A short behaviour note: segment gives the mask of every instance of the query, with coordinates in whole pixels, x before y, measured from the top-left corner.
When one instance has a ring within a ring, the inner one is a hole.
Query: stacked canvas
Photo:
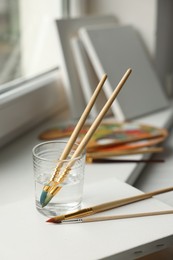
[[[86,25],[85,22],[78,21],[78,27],[75,32],[70,34],[69,41],[70,46],[68,51],[73,55],[68,60],[65,55],[64,48],[62,48],[64,55],[64,61],[69,68],[64,69],[66,76],[70,83],[68,91],[71,91],[71,106],[81,114],[85,105],[89,100],[98,82],[104,73],[108,74],[108,78],[103,87],[104,94],[101,96],[92,112],[92,117],[96,116],[105,102],[106,98],[108,98],[126,70],[131,67],[133,71],[131,76],[111,108],[114,116],[117,120],[133,119],[168,107],[168,102],[165,96],[159,81],[149,59],[138,34],[134,28],[130,26],[120,26],[113,22],[113,17],[109,17],[105,23],[101,25],[99,23],[95,24]],[[71,73],[75,71],[75,77]],[[61,40],[63,46],[63,37]]]
[[[88,17],[69,19],[61,19],[56,21],[58,36],[59,49],[60,59],[60,64],[63,76],[64,84],[66,88],[66,91],[70,107],[70,110],[72,114],[73,118],[79,118],[84,109],[86,105],[86,97],[84,92],[84,95],[82,90],[83,86],[80,81],[78,68],[76,68],[76,58],[74,55],[72,48],[71,41],[74,37],[78,35],[78,31],[81,26],[97,25],[110,24],[116,23],[116,20],[114,16],[92,16]],[[87,88],[96,87],[98,81],[100,81],[93,72],[94,72],[93,67],[92,69],[91,64],[87,64],[87,70],[90,75],[88,80],[88,84]],[[95,112],[92,110],[92,116],[95,116]],[[91,76],[92,73],[92,78]]]

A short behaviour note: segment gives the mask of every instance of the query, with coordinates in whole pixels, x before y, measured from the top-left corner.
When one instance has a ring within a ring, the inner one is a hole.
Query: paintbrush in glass
[[[87,145],[94,133],[100,124],[104,116],[107,112],[109,109],[125,83],[132,71],[131,69],[128,69],[113,92],[111,96],[106,103],[96,118],[86,134],[83,138],[79,145],[73,154],[69,162],[63,171],[63,173],[58,177],[57,182],[54,182],[53,186],[50,187],[47,193],[47,197],[46,198],[42,204],[42,207],[46,206],[55,195],[59,192],[62,187],[60,185],[66,178],[74,162],[74,159],[80,155],[83,151]]]
[[[107,75],[105,73],[97,86],[89,102],[79,120],[73,132],[70,137],[64,150],[59,159],[59,162],[56,168],[54,173],[51,177],[50,181],[43,187],[43,190],[40,197],[40,203],[43,207],[44,206],[48,191],[54,183],[55,179],[58,175],[62,166],[63,162],[68,156],[68,155],[72,148],[87,118],[87,117],[91,110],[96,100],[96,99],[100,92],[106,79],[107,79]]]

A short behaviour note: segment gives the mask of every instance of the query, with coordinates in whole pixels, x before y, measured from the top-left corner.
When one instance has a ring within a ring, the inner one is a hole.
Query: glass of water
[[[60,157],[67,143],[66,141],[47,141],[49,142],[44,142],[37,145],[33,148],[33,164],[34,170],[35,192],[35,197],[36,207],[39,212],[49,217],[69,213],[79,209],[81,205],[83,193],[84,179],[85,157],[85,151],[78,157],[74,159],[74,162],[67,175],[63,182],[60,184],[61,188],[59,191],[44,208],[40,203],[40,197],[43,190],[44,185],[48,184],[52,176],[55,172],[55,170],[58,164],[61,163],[62,167],[56,179],[62,174],[72,155],[79,144],[75,144],[66,160],[59,160]]]

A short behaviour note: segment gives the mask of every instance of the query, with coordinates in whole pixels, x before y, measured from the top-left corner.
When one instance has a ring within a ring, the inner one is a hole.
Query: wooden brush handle
[[[93,209],[95,213],[102,212],[111,209],[115,208],[132,203],[143,200],[147,199],[159,194],[164,193],[171,191],[173,191],[173,187],[168,187],[170,188],[167,188],[151,192],[135,196],[126,198],[123,199],[110,202],[98,205],[93,207]]]
[[[111,157],[125,155],[132,155],[139,154],[154,153],[158,153],[163,152],[164,149],[161,147],[147,147],[149,148],[141,149],[124,150],[119,150],[119,152],[117,148],[117,151],[113,151],[112,153],[112,151],[100,152],[95,152],[87,153],[87,157],[94,159],[106,158]]]
[[[102,212],[108,210],[119,207],[124,205],[128,205],[128,204],[143,200],[149,198],[150,198],[153,196],[149,194],[144,194],[136,196],[123,199],[119,200],[106,203],[98,205],[93,207],[96,214],[97,213]]]
[[[98,95],[99,94],[104,83],[107,78],[107,76],[108,75],[104,74],[101,80],[97,86],[91,98],[89,103],[88,104],[85,109],[73,132],[68,141],[66,146],[59,159],[61,161],[66,159],[74,144],[78,136],[80,131],[82,128],[95,102]],[[61,167],[62,167],[62,163],[60,162],[59,162],[55,170],[55,172],[53,176],[52,177],[52,181],[56,176],[56,174],[58,174]]]
[[[85,218],[87,219],[82,219],[82,221],[83,223],[100,221],[115,220],[121,219],[134,218],[141,217],[154,216],[170,214],[173,214],[173,210],[166,210],[164,211],[159,211],[147,212],[137,213],[127,214],[112,216],[95,217]]]

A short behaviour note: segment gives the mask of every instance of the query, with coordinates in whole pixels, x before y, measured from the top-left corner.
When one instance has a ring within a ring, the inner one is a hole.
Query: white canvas
[[[123,120],[124,119],[131,119],[160,110],[168,106],[168,102],[165,96],[162,88],[147,54],[138,34],[133,27],[129,26],[103,26],[87,27],[79,29],[79,35],[87,51],[98,77],[100,77],[104,73],[108,73],[108,79],[105,83],[105,94],[109,97],[123,75],[128,68],[132,67],[132,73],[112,106],[112,110],[116,118]]]

